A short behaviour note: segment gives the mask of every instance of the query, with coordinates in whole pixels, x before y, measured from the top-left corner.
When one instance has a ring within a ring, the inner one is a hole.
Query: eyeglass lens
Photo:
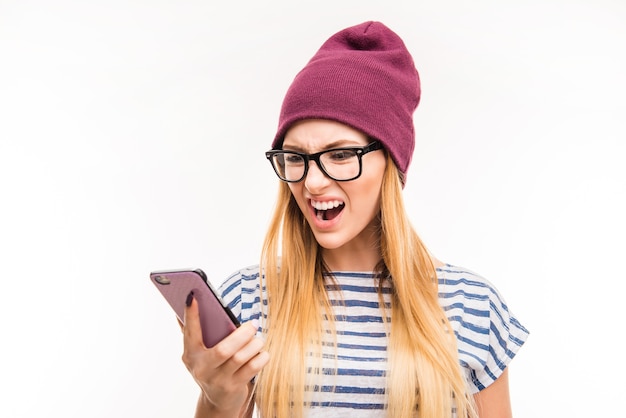
[[[347,180],[355,178],[359,174],[360,168],[360,162],[356,151],[352,150],[330,150],[319,155],[319,161],[323,170],[331,177],[337,180]],[[287,181],[298,181],[304,176],[307,162],[303,156],[295,153],[287,152],[282,152],[273,155],[272,160],[275,167],[279,175]]]

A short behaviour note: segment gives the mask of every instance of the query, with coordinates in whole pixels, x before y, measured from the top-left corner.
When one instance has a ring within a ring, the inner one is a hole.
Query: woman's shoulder
[[[258,279],[259,271],[259,264],[251,265],[236,270],[232,273],[225,279],[223,283],[225,283],[240,280],[246,280],[251,278]]]
[[[259,265],[251,265],[235,271],[226,278],[219,287],[219,290],[222,295],[228,294],[236,290],[240,292],[244,289],[252,287],[253,288],[258,285],[259,271]]]
[[[519,330],[523,334],[529,333],[516,319],[502,294],[492,282],[481,275],[467,268],[448,264],[437,267],[439,303],[445,310],[451,321],[459,321],[464,327],[471,323],[475,325],[470,329],[477,330],[482,327],[481,333],[487,333],[489,328],[507,328],[511,325]]]
[[[470,269],[461,266],[445,263],[441,263],[435,267],[440,288],[442,287],[454,289],[457,288],[471,288],[477,291],[484,291],[497,293],[497,290],[492,282],[481,275]]]

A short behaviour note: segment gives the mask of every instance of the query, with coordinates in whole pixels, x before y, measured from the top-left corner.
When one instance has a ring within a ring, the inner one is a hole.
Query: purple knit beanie
[[[411,160],[415,142],[413,114],[420,100],[420,80],[412,58],[400,37],[381,23],[371,21],[342,30],[329,38],[301,71],[296,76],[285,96],[281,110],[278,129],[272,146],[275,150],[281,148],[286,132],[295,122],[305,119],[330,119],[346,124],[381,142],[390,154],[400,171],[405,175]]]

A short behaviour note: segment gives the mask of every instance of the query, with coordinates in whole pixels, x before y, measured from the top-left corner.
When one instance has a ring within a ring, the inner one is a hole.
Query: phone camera
[[[155,277],[155,281],[160,284],[163,285],[168,285],[171,283],[170,279],[164,276],[158,275]]]

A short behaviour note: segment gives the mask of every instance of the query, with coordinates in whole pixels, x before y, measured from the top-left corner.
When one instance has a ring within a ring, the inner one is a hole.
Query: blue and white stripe
[[[360,417],[383,417],[385,405],[385,377],[387,366],[387,329],[380,311],[376,277],[371,273],[337,272],[334,275],[338,288],[328,287],[329,296],[335,313],[337,336],[336,358],[335,350],[330,343],[323,346],[324,378],[318,391],[314,392],[309,417],[322,416],[326,418],[344,416],[352,410]],[[470,389],[474,393],[488,386],[497,379],[525,341],[529,332],[520,324],[510,311],[504,300],[491,283],[467,269],[447,265],[437,270],[439,285],[439,300],[449,319],[458,341],[459,361],[466,375]],[[240,271],[228,278],[220,288],[223,299],[242,323],[261,316],[261,296],[258,277],[260,270],[255,266]],[[383,302],[389,306],[390,300],[388,289],[383,290]],[[264,306],[268,303],[263,296]]]

